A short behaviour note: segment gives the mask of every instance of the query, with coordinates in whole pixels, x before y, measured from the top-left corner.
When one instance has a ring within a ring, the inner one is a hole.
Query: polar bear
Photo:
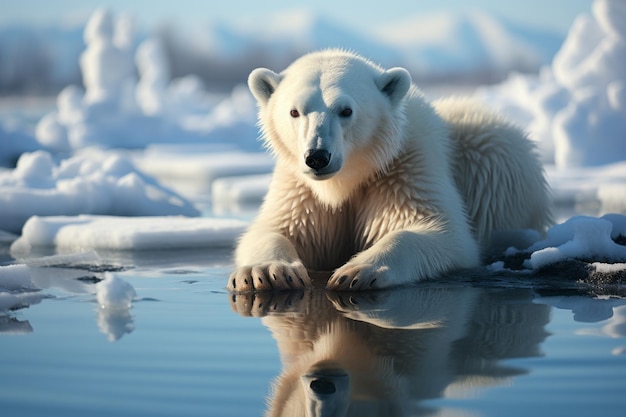
[[[365,58],[344,50],[330,49],[304,55],[279,74],[264,68],[253,69],[247,83],[259,106],[259,122],[265,143],[277,159],[270,187],[256,219],[239,241],[235,254],[236,267],[228,282],[228,288],[235,292],[312,287],[311,271],[328,271],[325,288],[337,290],[364,290],[395,286],[440,276],[451,271],[476,267],[496,232],[531,228],[542,231],[550,221],[549,197],[542,168],[532,142],[518,128],[467,99],[445,99],[429,105],[404,68],[384,69]]]

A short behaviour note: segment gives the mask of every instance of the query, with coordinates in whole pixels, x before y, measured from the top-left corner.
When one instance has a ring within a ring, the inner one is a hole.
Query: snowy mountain
[[[420,15],[392,25],[373,28],[366,33],[356,31],[335,20],[303,10],[294,10],[248,21],[215,23],[191,30],[179,27],[161,27],[153,29],[162,39],[170,59],[172,78],[194,73],[200,76],[210,88],[228,90],[245,79],[249,70],[257,66],[267,66],[280,70],[297,56],[312,50],[330,47],[339,47],[354,50],[386,66],[405,66],[422,81],[461,79],[485,82],[501,80],[509,71],[535,72],[541,66],[550,62],[562,41],[561,36],[529,28],[483,13],[460,14],[448,12],[437,15]],[[76,63],[84,45],[82,38],[82,27],[63,28],[19,27],[0,28],[0,94],[44,90],[54,91],[63,85],[80,83],[80,75]]]
[[[481,12],[474,12],[463,14],[450,12],[427,16],[415,16],[402,22],[380,28],[375,31],[376,37],[400,51],[406,62],[406,66],[412,69],[418,77],[425,78],[485,77],[485,81],[502,77],[512,71],[533,72],[550,61],[561,45],[562,39],[550,32],[524,27],[516,23]]]

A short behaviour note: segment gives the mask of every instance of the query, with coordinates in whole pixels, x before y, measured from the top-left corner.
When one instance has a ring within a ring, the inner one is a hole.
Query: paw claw
[[[270,263],[240,267],[233,272],[230,277],[227,286],[230,291],[239,292],[269,290],[280,290],[298,288],[305,288],[312,287],[312,283],[304,265],[300,262],[286,263],[288,262],[272,262]]]
[[[327,289],[342,291],[353,291],[366,290],[388,286],[390,281],[389,272],[388,268],[384,267],[376,267],[375,265],[367,264],[348,263],[336,271],[328,282]]]

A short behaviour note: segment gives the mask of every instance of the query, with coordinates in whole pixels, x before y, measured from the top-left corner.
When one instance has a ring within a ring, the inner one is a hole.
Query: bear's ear
[[[248,87],[253,95],[259,103],[265,105],[277,87],[281,79],[281,76],[270,70],[265,68],[257,68],[251,72],[248,78]]]
[[[388,70],[381,74],[376,81],[376,84],[380,91],[388,97],[393,105],[398,104],[404,97],[409,90],[412,80],[410,74],[405,68],[396,67]]]

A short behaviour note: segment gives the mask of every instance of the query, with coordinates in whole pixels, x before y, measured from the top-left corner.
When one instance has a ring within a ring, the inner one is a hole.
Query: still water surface
[[[218,252],[210,256],[152,256],[144,254],[142,259],[118,259],[114,262],[133,267],[115,274],[130,283],[139,295],[128,314],[107,314],[97,307],[89,277],[99,278],[99,273],[57,268],[42,268],[38,274],[49,278],[43,301],[0,318],[0,411],[5,416],[282,416],[329,415],[380,416],[624,416],[626,412],[626,301],[606,291],[601,297],[575,288],[541,289],[525,282],[490,281],[452,277],[446,281],[372,293],[329,293],[322,290],[234,297],[223,290],[230,265],[228,252]]]

